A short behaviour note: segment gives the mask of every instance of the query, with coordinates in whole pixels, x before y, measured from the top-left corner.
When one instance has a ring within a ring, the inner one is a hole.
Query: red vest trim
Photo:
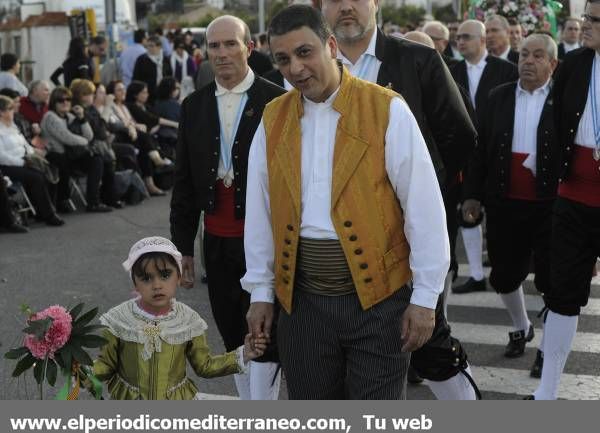
[[[243,237],[244,231],[244,219],[235,219],[234,184],[229,188],[225,187],[221,179],[216,182],[215,207],[213,214],[205,214],[204,219],[205,227],[205,231],[215,236],[226,237]]]
[[[600,161],[595,161],[592,155],[593,149],[591,148],[575,145],[569,176],[566,180],[559,184],[558,196],[574,201],[579,202],[591,207],[600,207]]]

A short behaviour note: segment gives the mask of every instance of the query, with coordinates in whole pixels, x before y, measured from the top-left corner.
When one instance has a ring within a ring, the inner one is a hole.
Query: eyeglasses
[[[68,98],[69,97],[65,98],[57,98],[56,101],[58,103],[71,102],[72,100],[72,98]]]
[[[590,22],[591,24],[595,24],[600,23],[600,17],[594,16],[587,14],[582,14],[581,17],[584,22]]]
[[[464,40],[466,41],[479,37],[478,35],[463,33],[465,34],[457,34],[455,38],[456,38],[457,41]]]

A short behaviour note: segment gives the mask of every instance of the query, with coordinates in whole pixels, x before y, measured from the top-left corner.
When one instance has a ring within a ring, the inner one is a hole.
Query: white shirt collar
[[[531,95],[542,94],[545,96],[549,93],[550,89],[550,79],[548,79],[546,83],[542,86],[536,89],[532,92],[531,93],[528,91],[522,88],[521,84],[521,80],[518,80],[517,89],[517,95]]]
[[[367,48],[359,58],[365,55],[369,55],[376,58],[375,49],[376,49],[377,29],[374,29],[373,34],[371,37],[369,44]],[[341,51],[338,46],[337,58],[342,61],[343,64],[348,65],[354,65],[344,55]]]
[[[314,108],[316,109],[329,108],[332,106],[335,99],[339,91],[340,87],[338,85],[338,87],[325,101],[321,102],[315,102],[310,100],[303,96],[303,102],[306,108]]]
[[[511,48],[510,44],[505,51],[499,56],[497,56],[503,59],[507,61]]]
[[[565,49],[570,51],[575,49],[580,48],[581,44],[580,46],[579,42],[575,42],[574,44],[570,44],[564,41],[563,40],[563,44]]]
[[[246,76],[240,83],[230,90],[226,88],[219,84],[219,82],[215,79],[216,87],[215,96],[221,96],[230,93],[234,93],[239,94],[247,92],[249,88],[253,85],[255,79],[255,75],[251,68],[248,68],[248,72]]]
[[[465,59],[467,66],[467,68],[472,68],[483,69],[487,63],[486,58],[488,57],[488,53],[485,49],[483,55],[477,64],[473,64],[469,62],[469,61]]]

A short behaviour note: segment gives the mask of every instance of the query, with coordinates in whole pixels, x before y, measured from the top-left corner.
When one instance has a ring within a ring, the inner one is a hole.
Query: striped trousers
[[[323,296],[295,290],[292,315],[281,309],[278,323],[278,342],[280,358],[287,382],[289,398],[298,400],[355,399],[371,400],[378,399],[397,400],[406,398],[406,375],[410,359],[410,353],[401,353],[401,318],[409,303],[411,291],[406,287],[367,310],[363,310],[355,293],[341,296]]]

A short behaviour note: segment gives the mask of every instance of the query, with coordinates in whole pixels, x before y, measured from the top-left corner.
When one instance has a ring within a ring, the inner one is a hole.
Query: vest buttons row
[[[287,285],[288,283],[289,285],[289,280],[287,278],[283,278],[283,283]]]
[[[283,264],[282,267],[283,269],[287,271],[289,270],[289,266],[287,264]]]
[[[352,222],[348,220],[349,221],[345,221],[344,224],[345,227],[350,227],[352,226]]]
[[[290,245],[291,244],[291,240],[286,238],[284,241],[286,245]]]
[[[354,250],[355,255],[361,255],[363,252],[364,251],[360,248],[358,248]]]
[[[289,231],[293,231],[294,229],[292,225],[288,224],[287,227],[287,228]]]
[[[286,251],[284,251],[283,254],[284,257],[289,258],[290,254]]]
[[[361,263],[360,266],[361,270],[362,268],[363,270],[368,268],[368,264],[366,263]]]
[[[365,278],[363,281],[365,282],[363,283],[368,283],[372,282],[372,278],[370,277]]]
[[[358,239],[356,235],[351,235],[350,237],[349,235],[349,240],[353,242],[357,240]]]

